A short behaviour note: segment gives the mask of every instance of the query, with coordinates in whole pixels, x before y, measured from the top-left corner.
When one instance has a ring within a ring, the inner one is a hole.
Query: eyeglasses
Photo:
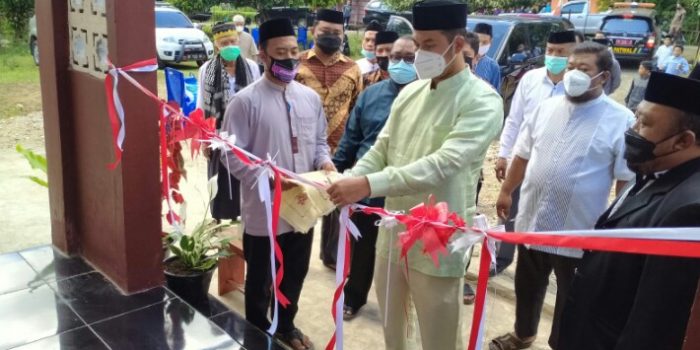
[[[413,64],[415,60],[415,55],[390,55],[389,58],[392,64],[393,63],[397,63],[401,61],[402,59],[405,63],[409,64]]]

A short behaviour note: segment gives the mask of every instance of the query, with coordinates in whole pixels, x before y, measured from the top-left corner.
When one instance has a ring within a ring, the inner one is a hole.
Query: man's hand
[[[326,162],[328,163],[325,163],[321,166],[321,170],[328,172],[337,172],[337,170],[335,166],[332,162]]]
[[[495,169],[496,177],[499,182],[501,182],[505,180],[507,167],[507,159],[502,157],[499,157],[496,161]]]
[[[339,206],[343,206],[356,203],[362,199],[370,196],[371,189],[368,181],[366,177],[362,176],[363,177],[354,177],[342,179],[332,184],[327,191],[334,203]]]
[[[496,207],[498,216],[503,220],[507,220],[509,215],[512,204],[512,195],[503,191],[501,191],[497,200]]]

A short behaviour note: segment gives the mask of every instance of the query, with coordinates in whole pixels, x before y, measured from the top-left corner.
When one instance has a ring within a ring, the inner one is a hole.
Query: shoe
[[[467,283],[465,283],[464,286],[463,297],[463,301],[464,305],[470,305],[474,303],[475,301],[475,293],[471,286]]]

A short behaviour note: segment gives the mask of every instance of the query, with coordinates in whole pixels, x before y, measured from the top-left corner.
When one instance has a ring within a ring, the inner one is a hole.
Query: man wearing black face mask
[[[296,80],[316,91],[321,98],[328,123],[327,130],[328,144],[334,153],[343,135],[348,117],[357,97],[363,88],[362,77],[359,66],[351,59],[340,52],[344,35],[343,20],[342,12],[326,9],[322,9],[317,12],[315,25],[312,30],[315,41],[315,47],[300,54],[300,68]],[[338,229],[337,211],[324,218],[323,223],[321,246],[321,258],[325,266],[334,269],[336,261]]]
[[[573,283],[572,294],[567,303],[562,323],[560,350],[572,350],[681,349],[700,276],[700,259],[679,258],[633,254],[598,252],[586,252]],[[625,157],[631,169],[637,173],[637,181],[626,188],[621,195],[599,219],[596,225],[597,229],[664,227],[700,227],[700,105],[696,102],[700,93],[700,81],[655,72],[651,75],[644,99],[637,109],[637,124],[625,134]]]
[[[318,170],[335,171],[326,142],[326,120],[320,100],[314,91],[294,80],[298,66],[298,47],[292,26],[287,18],[268,20],[260,26],[260,59],[265,65],[265,76],[237,93],[229,103],[225,113],[222,130],[236,136],[236,145],[261,158],[273,155],[278,166],[300,173]],[[279,323],[275,333],[267,316],[275,305],[271,293],[270,251],[266,209],[259,198],[256,182],[268,180],[262,165],[246,165],[230,152],[225,152],[221,161],[241,183],[242,201],[242,216],[246,226],[243,238],[244,253],[247,264],[245,308],[247,320],[261,329],[272,333],[294,350],[308,349],[312,347],[311,342],[293,323],[298,309],[298,302],[305,277],[308,270],[314,231],[302,233],[296,231],[281,218],[276,234],[279,245],[284,253],[285,274],[280,289],[291,303],[285,307],[279,306]],[[283,189],[288,186],[287,180],[282,179]]]

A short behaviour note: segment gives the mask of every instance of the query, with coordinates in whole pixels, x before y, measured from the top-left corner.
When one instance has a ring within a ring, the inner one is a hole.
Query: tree
[[[10,24],[16,38],[19,39],[23,38],[26,34],[28,21],[34,10],[34,0],[0,0],[0,17],[6,19]]]
[[[171,4],[180,10],[190,15],[197,13],[209,12],[211,7],[215,5],[219,4],[220,0],[166,0]]]

